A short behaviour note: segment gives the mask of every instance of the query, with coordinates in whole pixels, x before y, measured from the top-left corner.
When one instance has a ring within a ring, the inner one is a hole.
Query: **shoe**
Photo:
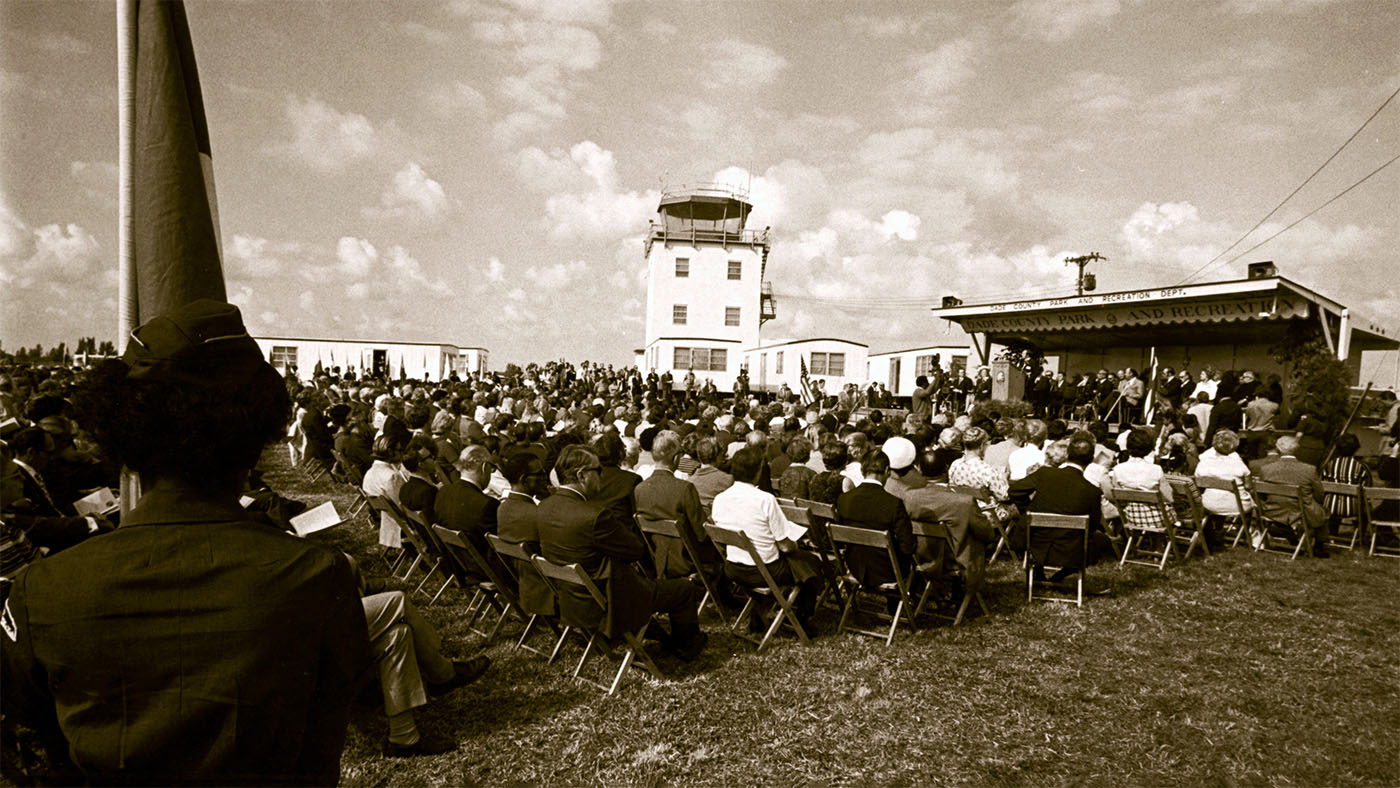
[[[457,750],[457,742],[421,734],[419,740],[412,744],[401,744],[386,740],[383,749],[384,756],[391,758],[402,758],[431,755],[437,755]]]
[[[695,659],[703,650],[708,641],[708,636],[702,631],[697,631],[689,638],[683,641],[668,643],[667,650],[682,661],[689,662]]]
[[[1086,583],[1084,590],[1085,597],[1104,597],[1112,595],[1112,589],[1107,586],[1091,586]]]
[[[1321,547],[1319,548],[1314,548],[1312,552],[1313,557],[1321,559],[1327,559],[1331,557],[1330,551],[1325,547]]]
[[[489,668],[491,661],[487,656],[479,656],[467,661],[453,661],[454,676],[446,681],[438,683],[425,683],[428,694],[434,696],[441,696],[475,681]]]
[[[670,635],[660,624],[653,620],[648,625],[642,637],[643,641],[656,641],[664,643],[670,639]]]

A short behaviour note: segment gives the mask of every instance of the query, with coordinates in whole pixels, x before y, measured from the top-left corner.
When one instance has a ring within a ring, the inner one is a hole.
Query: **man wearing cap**
[[[246,332],[236,307],[201,299],[136,328],[121,361],[107,361],[89,376],[74,399],[79,422],[92,433],[108,457],[139,473],[143,494],[116,530],[33,564],[17,576],[3,611],[4,714],[42,733],[51,754],[68,755],[75,772],[59,779],[97,784],[336,784],[351,699],[371,665],[367,628],[351,566],[343,555],[254,519],[237,504],[246,477],[266,445],[284,435],[291,408],[284,383]]]

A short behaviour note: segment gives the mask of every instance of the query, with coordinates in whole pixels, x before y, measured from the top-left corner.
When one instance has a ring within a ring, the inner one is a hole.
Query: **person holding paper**
[[[774,495],[760,490],[758,484],[764,468],[764,452],[761,447],[747,446],[734,454],[730,461],[730,471],[734,479],[733,485],[715,497],[712,509],[712,520],[716,525],[748,535],[775,581],[783,585],[795,583],[802,587],[794,606],[803,629],[808,628],[822,584],[818,561],[814,556],[798,548],[796,542],[807,530],[787,520]],[[727,546],[725,570],[728,577],[746,587],[764,587],[765,581],[747,553]],[[751,620],[751,627],[762,628],[761,618],[755,615]]]
[[[1,615],[4,677],[0,690],[6,716],[40,732],[51,755],[71,758],[72,771],[61,780],[94,784],[336,784],[351,700],[372,665],[367,627],[351,565],[342,554],[250,518],[237,502],[245,479],[266,446],[284,436],[291,407],[284,383],[246,332],[238,309],[226,303],[200,299],[134,329],[124,356],[96,368],[76,393],[75,413],[110,458],[139,473],[143,493],[117,530],[31,564],[17,575]]]

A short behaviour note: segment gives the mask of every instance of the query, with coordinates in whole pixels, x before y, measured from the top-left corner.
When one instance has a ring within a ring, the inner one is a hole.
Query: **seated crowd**
[[[1308,496],[1295,507],[1212,488],[1202,491],[1206,543],[1219,548],[1221,523],[1254,507],[1296,534],[1310,532],[1317,555],[1326,555],[1329,531],[1353,512],[1323,495],[1321,479],[1378,483],[1345,436],[1321,470],[1309,453],[1318,429],[1307,422],[1268,441],[1249,429],[1249,412],[1178,376],[1180,400],[1164,400],[1152,425],[1113,432],[1099,419],[1074,429],[1064,418],[1005,418],[983,406],[982,380],[928,383],[904,420],[857,408],[886,394],[849,389],[807,405],[794,396],[721,398],[712,386],[598,365],[557,362],[434,382],[364,380],[332,369],[305,385],[268,367],[231,306],[200,302],[143,326],[124,357],[80,377],[57,373],[38,380],[7,376],[0,404],[18,425],[4,436],[3,576],[7,579],[3,683],[5,724],[32,730],[56,761],[90,782],[336,782],[350,704],[367,676],[378,676],[388,728],[383,751],[392,757],[439,753],[456,746],[417,729],[413,710],[483,675],[489,659],[450,660],[441,638],[404,593],[362,573],[350,556],[289,534],[288,518],[305,507],[261,485],[254,467],[267,443],[286,439],[294,464],[323,465],[370,496],[458,534],[492,561],[491,535],[559,565],[577,564],[607,597],[602,607],[584,590],[550,586],[525,561],[499,560],[526,613],[597,628],[611,643],[635,631],[681,661],[694,660],[708,646],[698,613],[707,587],[722,610],[738,611],[769,580],[794,591],[796,623],[813,634],[818,601],[835,584],[881,593],[896,616],[901,576],[939,585],[941,598],[959,602],[1004,535],[1052,585],[1121,550],[1132,503],[1117,505],[1114,489],[1154,490],[1184,517],[1180,478],[1255,479],[1307,486]],[[78,516],[71,503],[89,489],[114,485],[120,466],[137,471],[143,494],[117,530],[100,515]],[[788,515],[801,507],[830,507],[832,522],[888,534],[892,553],[859,544],[840,551],[841,577],[827,560],[835,545]],[[1027,545],[1018,522],[1036,512],[1088,516],[1087,551],[1067,532],[1036,532]],[[918,523],[944,524],[952,536],[947,555],[915,536]],[[753,552],[711,542],[707,525],[746,535]],[[638,522],[665,520],[680,530],[649,543]],[[761,633],[778,610],[761,600],[748,626]],[[1114,394],[1139,391],[1127,369]],[[1231,376],[1231,391],[1261,384]],[[1393,457],[1381,476],[1394,485]]]

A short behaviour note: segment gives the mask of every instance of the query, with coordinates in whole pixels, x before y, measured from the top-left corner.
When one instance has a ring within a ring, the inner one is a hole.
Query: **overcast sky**
[[[1251,227],[1316,168],[1400,85],[1400,3],[1311,0],[1024,0],[1014,3],[621,2],[560,0],[335,2],[188,2],[187,6],[209,119],[230,295],[256,334],[450,342],[490,348],[493,366],[563,357],[625,364],[642,344],[645,288],[641,241],[663,185],[718,179],[751,188],[755,225],[773,225],[776,239],[768,267],[780,318],[763,326],[764,340],[839,335],[884,350],[942,342],[945,326],[911,301],[951,293],[972,301],[1068,293],[1074,281],[1063,257],[1095,251],[1111,259],[1093,266],[1103,290],[1178,284]],[[5,348],[115,333],[116,135],[114,3],[2,1],[0,13],[0,332]],[[1400,162],[1237,263],[1210,267],[1192,282],[1240,278],[1249,260],[1274,259],[1286,276],[1400,327]],[[1238,251],[1294,221],[1400,152],[1400,98]]]

